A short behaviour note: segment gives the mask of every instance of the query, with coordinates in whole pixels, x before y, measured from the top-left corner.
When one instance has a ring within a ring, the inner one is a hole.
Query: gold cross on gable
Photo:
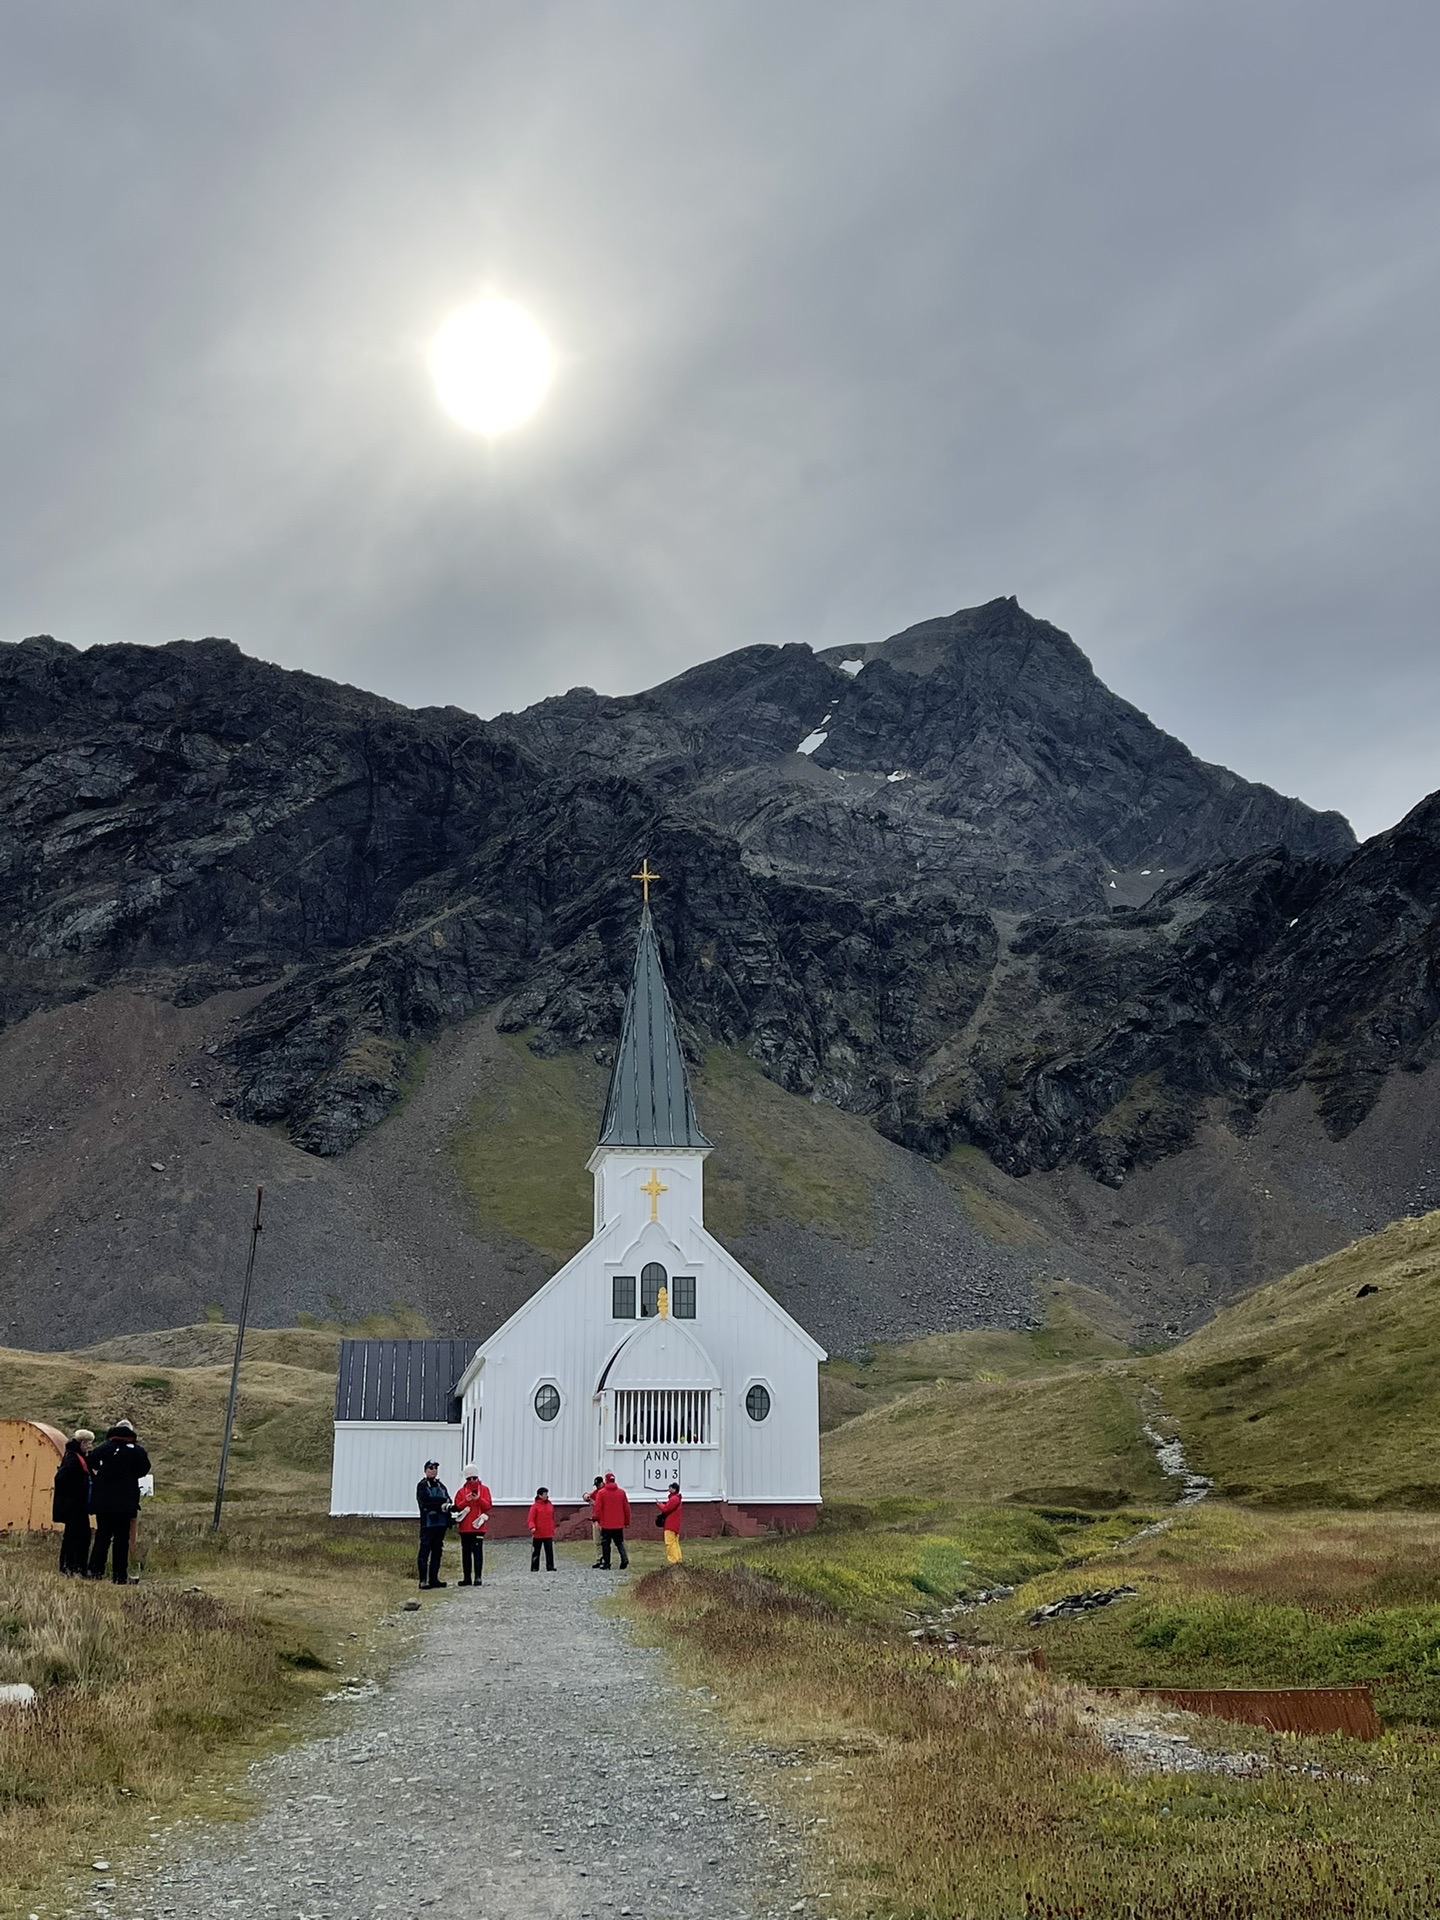
[[[658,1169],[652,1169],[650,1180],[641,1184],[640,1190],[649,1196],[651,1205],[650,1218],[652,1222],[658,1220],[658,1199],[660,1194],[668,1191],[668,1187],[659,1181]]]
[[[642,867],[639,872],[632,874],[631,878],[642,883],[644,904],[648,905],[650,884],[660,877],[657,873],[648,868],[648,855],[642,858]]]

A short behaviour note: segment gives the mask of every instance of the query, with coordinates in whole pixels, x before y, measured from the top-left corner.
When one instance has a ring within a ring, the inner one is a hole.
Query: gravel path
[[[150,1875],[96,1890],[86,1911],[128,1920],[211,1920],[243,1913],[251,1920],[376,1920],[448,1910],[475,1920],[642,1920],[743,1920],[798,1910],[797,1835],[746,1785],[751,1763],[726,1745],[703,1700],[666,1681],[659,1653],[632,1644],[623,1622],[603,1616],[595,1604],[614,1582],[563,1549],[554,1575],[529,1573],[528,1543],[496,1542],[489,1548],[485,1586],[428,1599],[422,1646],[385,1688],[335,1708],[346,1729],[260,1763],[251,1774],[263,1811],[231,1832],[213,1830]]]

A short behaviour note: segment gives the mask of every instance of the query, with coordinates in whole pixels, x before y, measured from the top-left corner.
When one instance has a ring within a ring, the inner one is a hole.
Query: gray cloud
[[[423,701],[497,711],[577,682],[628,690],[741,643],[873,639],[925,616],[1008,592],[1074,633],[1109,682],[1204,754],[1378,829],[1440,783],[1440,649],[1435,648],[1440,129],[1433,103],[1440,16],[1423,4],[1142,0],[654,5],[253,0],[246,8],[15,0],[0,27],[3,505],[0,632],[53,631],[77,643],[224,632],[254,653]],[[429,395],[423,348],[444,314],[484,285],[527,303],[563,357],[552,401],[530,427],[490,448],[448,425]]]

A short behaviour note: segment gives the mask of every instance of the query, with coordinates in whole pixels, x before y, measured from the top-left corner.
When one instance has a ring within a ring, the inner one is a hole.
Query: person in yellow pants
[[[657,1513],[657,1523],[663,1527],[667,1564],[674,1565],[682,1563],[683,1558],[680,1543],[683,1504],[679,1484],[672,1481],[666,1500],[660,1504]]]

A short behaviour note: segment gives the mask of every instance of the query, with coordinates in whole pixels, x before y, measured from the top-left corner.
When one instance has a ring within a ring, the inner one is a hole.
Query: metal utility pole
[[[258,1241],[262,1228],[263,1187],[257,1187],[255,1213],[244,1279],[217,1484],[212,1530],[218,1530],[220,1526],[228,1461],[236,1409],[243,1342],[245,1333]]]

